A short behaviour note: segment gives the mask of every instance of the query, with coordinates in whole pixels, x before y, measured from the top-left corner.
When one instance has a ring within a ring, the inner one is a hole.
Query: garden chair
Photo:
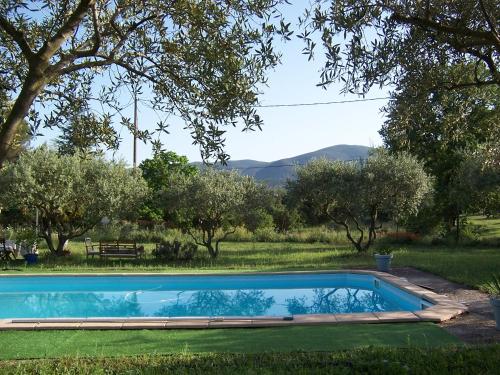
[[[3,260],[12,260],[16,259],[15,246],[15,245],[12,241],[6,240],[4,239],[6,238],[0,238],[0,259]]]
[[[85,238],[86,258],[88,259],[90,255],[93,259],[95,255],[99,255],[100,254],[99,247],[98,245],[94,245],[91,240],[91,238],[87,238],[89,237]]]

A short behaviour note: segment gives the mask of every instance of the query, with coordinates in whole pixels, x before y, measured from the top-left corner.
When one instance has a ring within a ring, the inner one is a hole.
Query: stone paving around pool
[[[493,312],[488,295],[475,289],[459,284],[450,281],[430,273],[407,267],[405,268],[397,268],[391,271],[391,274],[400,277],[405,278],[412,283],[446,296],[451,300],[462,304],[467,307],[467,313],[457,316],[453,319],[444,321],[440,323],[443,328],[463,341],[472,344],[500,343],[500,331],[496,330]]]
[[[77,329],[96,329],[100,330],[109,329],[113,330],[122,329],[171,329],[247,327],[267,327],[297,325],[335,324],[342,323],[379,323],[402,322],[419,322],[424,321],[443,322],[453,318],[465,312],[468,308],[463,304],[445,295],[441,295],[421,286],[416,285],[408,281],[409,277],[404,278],[381,272],[366,270],[342,270],[334,271],[296,272],[299,273],[344,273],[367,274],[372,275],[405,291],[429,302],[433,305],[421,311],[409,312],[404,311],[398,312],[355,313],[339,314],[295,315],[291,318],[268,316],[259,317],[183,318],[162,319],[156,318],[123,318],[107,319],[99,318],[77,319],[12,319],[0,320],[0,330],[32,330]]]

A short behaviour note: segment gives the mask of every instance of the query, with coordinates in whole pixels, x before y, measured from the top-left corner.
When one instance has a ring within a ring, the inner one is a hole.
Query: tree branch
[[[458,28],[447,25],[441,24],[437,22],[412,16],[405,16],[399,13],[395,12],[390,17],[397,22],[425,28],[447,33],[453,35],[457,35],[479,39],[483,41],[483,44],[490,44],[495,45],[497,49],[500,49],[500,44],[491,32],[472,30],[466,27]]]
[[[500,39],[496,25],[489,14],[488,13],[484,4],[483,0],[479,0],[480,7],[483,14],[497,43],[496,42],[497,46],[500,46]]]
[[[14,40],[21,50],[21,51],[31,65],[31,63],[34,57],[34,54],[29,46],[23,33],[15,28],[15,26],[10,23],[9,20],[0,15],[0,27]]]
[[[113,49],[111,51],[110,55],[113,56],[115,55],[117,51],[121,48],[131,34],[141,26],[145,23],[159,16],[154,14],[140,20],[133,24],[126,30],[126,31],[124,35],[115,23],[114,26],[115,31],[119,34],[120,38],[120,39]]]
[[[57,31],[53,37],[46,41],[37,53],[40,59],[47,61],[51,58],[60,47],[73,32],[83,19],[91,7],[95,5],[96,0],[81,0],[81,1],[75,10],[71,15],[65,24]]]
[[[84,69],[88,69],[96,67],[108,66],[113,64],[113,62],[109,60],[102,60],[90,61],[90,60],[81,63],[69,66],[65,68],[60,68],[58,64],[53,67],[54,71],[58,70],[61,75],[63,75],[71,73],[80,70]]]
[[[204,246],[206,246],[206,244],[202,242],[199,242],[199,240],[194,235],[188,227],[186,230],[186,231],[197,245]]]
[[[486,81],[482,81],[468,82],[456,84],[448,82],[441,82],[435,85],[430,89],[433,91],[438,90],[441,88],[443,88],[447,90],[452,90],[465,88],[472,87],[477,87],[491,85],[498,85],[500,82],[497,80],[488,80]]]
[[[235,233],[236,229],[237,228],[233,228],[233,229],[227,232],[225,232],[223,236],[217,240],[216,239],[216,244],[218,244],[218,243],[226,240],[227,236],[229,236],[231,234]]]
[[[500,83],[500,76],[498,73],[495,63],[492,58],[491,54],[488,54],[482,53],[478,50],[475,50],[472,49],[467,51],[472,55],[485,62],[492,76],[492,80],[497,81],[495,82]]]
[[[95,4],[91,6],[92,12],[92,20],[94,29],[93,40],[93,46],[86,50],[77,50],[73,53],[76,58],[88,57],[93,56],[97,53],[100,47],[101,43],[101,38],[99,30],[98,20],[96,7]]]

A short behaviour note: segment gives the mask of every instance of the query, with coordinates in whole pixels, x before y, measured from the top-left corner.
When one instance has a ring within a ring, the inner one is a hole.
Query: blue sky
[[[353,144],[376,146],[382,143],[378,132],[384,120],[379,108],[386,104],[386,100],[364,102],[300,107],[260,108],[259,112],[264,122],[262,131],[242,132],[240,128],[227,128],[226,150],[233,160],[242,159],[250,159],[269,161],[285,158],[337,144]],[[281,104],[319,102],[358,99],[357,95],[340,95],[340,85],[332,85],[326,90],[315,86],[319,81],[319,70],[323,62],[321,49],[315,61],[307,61],[307,56],[300,54],[304,43],[294,35],[289,43],[277,43],[278,49],[283,53],[282,64],[268,74],[268,86],[262,88],[261,104]],[[170,134],[160,137],[165,148],[187,156],[191,162],[201,160],[198,147],[193,145],[188,131],[183,129],[183,122],[172,116],[168,118]],[[159,118],[163,119],[168,115],[155,113],[144,105],[139,104],[139,127],[153,129]],[[121,131],[122,142],[119,151],[113,156],[124,159],[132,165],[132,137],[124,127]],[[298,5],[284,7],[284,15],[295,26],[297,18],[303,11],[302,1],[297,1]],[[139,161],[151,156],[151,145],[138,142],[138,157]],[[375,88],[366,97],[371,98],[388,96],[388,91]],[[132,105],[124,113],[132,118]],[[46,136],[37,142],[46,141]],[[130,98],[124,98],[124,102],[128,102]]]

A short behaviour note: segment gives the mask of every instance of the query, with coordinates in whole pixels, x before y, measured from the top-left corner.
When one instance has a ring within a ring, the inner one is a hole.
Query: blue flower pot
[[[28,265],[32,265],[37,263],[38,254],[33,254],[29,253],[31,254],[25,254],[24,257]]]
[[[499,330],[500,330],[500,298],[498,297],[491,297],[490,300],[491,306],[492,304],[495,319],[496,323],[496,329]]]
[[[389,272],[391,268],[391,263],[393,256],[392,254],[382,255],[384,254],[375,254],[375,258],[377,267],[377,270],[383,272]]]

